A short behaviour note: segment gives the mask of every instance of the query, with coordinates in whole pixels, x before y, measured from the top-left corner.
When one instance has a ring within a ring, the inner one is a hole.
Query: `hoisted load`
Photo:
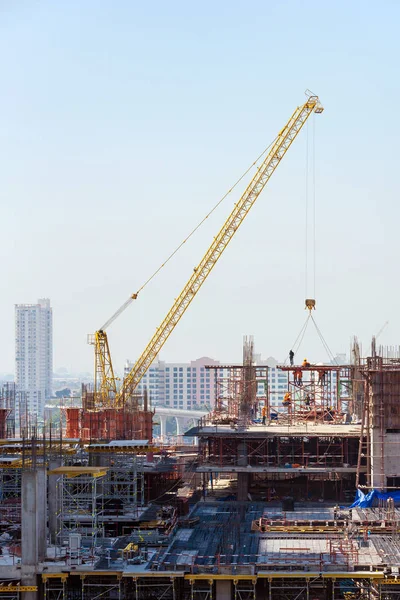
[[[315,307],[316,303],[315,299],[306,299],[305,302],[305,308],[309,310],[310,312],[314,309],[315,311]]]

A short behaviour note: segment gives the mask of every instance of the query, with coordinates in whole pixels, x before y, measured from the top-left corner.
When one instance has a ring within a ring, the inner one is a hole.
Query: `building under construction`
[[[351,365],[329,365],[281,366],[289,372],[287,394],[280,410],[268,405],[267,366],[254,364],[252,339],[245,339],[242,364],[212,367],[217,394],[215,410],[186,434],[199,440],[195,453],[192,446],[176,448],[154,446],[148,426],[153,414],[142,398],[133,411],[123,410],[125,429],[111,412],[105,417],[89,407],[62,407],[67,421],[61,430],[27,431],[19,438],[5,427],[0,449],[0,593],[3,598],[90,599],[100,598],[228,600],[251,599],[308,600],[400,598],[400,484],[399,446],[400,442],[400,355],[373,348],[370,357],[362,359],[355,344]],[[264,406],[265,425],[259,417]]]
[[[355,341],[351,364],[285,364],[280,367],[287,375],[287,388],[281,407],[270,401],[267,365],[255,364],[252,338],[245,339],[242,364],[213,367],[216,407],[185,435],[197,439],[197,446],[165,447],[153,444],[151,405],[136,393],[140,382],[216,264],[309,117],[324,112],[318,97],[310,92],[255,164],[255,174],[137,361],[120,385],[115,375],[106,331],[180,248],[182,243],[101,328],[88,338],[95,351],[94,387],[84,387],[80,404],[61,405],[58,425],[46,423],[40,431],[29,419],[21,397],[17,403],[14,389],[0,391],[0,597],[11,599],[82,600],[98,599],[173,600],[271,600],[400,599],[400,460],[400,352],[377,350],[374,342],[369,358],[363,358]],[[298,339],[304,337],[316,300],[305,300],[310,313]],[[17,406],[20,420],[19,436],[12,425]]]

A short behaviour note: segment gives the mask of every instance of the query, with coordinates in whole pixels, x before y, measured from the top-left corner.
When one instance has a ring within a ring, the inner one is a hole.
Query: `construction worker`
[[[332,406],[330,406],[327,408],[327,412],[325,413],[324,420],[328,421],[332,421],[334,418],[333,410]]]
[[[302,367],[310,367],[310,363],[308,362],[306,358],[303,360]]]
[[[267,411],[266,406],[263,406],[261,414],[262,416],[262,425],[266,425],[266,419]]]
[[[305,406],[309,407],[311,403],[311,399],[309,395],[307,394],[305,398]]]
[[[294,364],[294,354],[293,350],[290,350],[289,354],[290,366],[293,366]]]
[[[285,406],[290,406],[291,402],[291,396],[290,392],[287,392],[284,397],[282,404]]]
[[[301,370],[300,369],[297,373],[297,382],[298,386],[302,386],[302,377],[303,375]]]
[[[319,369],[318,372],[318,385],[323,385],[325,381],[325,371],[323,369]]]

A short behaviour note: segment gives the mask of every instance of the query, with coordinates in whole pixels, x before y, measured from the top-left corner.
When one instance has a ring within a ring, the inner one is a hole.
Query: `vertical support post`
[[[45,466],[41,467],[38,467],[36,473],[36,494],[37,500],[36,504],[37,518],[36,526],[38,539],[38,559],[40,563],[46,559],[47,543],[47,474]]]
[[[241,472],[237,476],[237,501],[242,502],[247,501],[248,497],[249,478],[249,474]],[[248,466],[248,457],[247,444],[244,440],[243,442],[239,442],[237,449],[237,462],[238,466]]]
[[[43,516],[43,509],[38,508],[38,487],[37,483],[38,479],[36,470],[23,470],[22,475],[21,500],[21,517],[22,521],[21,542],[22,563],[21,564],[21,581],[22,585],[31,586],[36,585],[37,576],[36,573],[39,553],[38,530],[38,512]],[[25,592],[25,600],[35,600],[36,596],[36,592]]]
[[[58,475],[48,475],[48,513],[49,531],[49,535],[50,543],[55,545],[57,540],[57,516],[59,512],[60,508],[58,505],[57,482]],[[49,471],[54,469],[61,465],[61,459],[51,459],[49,462]]]

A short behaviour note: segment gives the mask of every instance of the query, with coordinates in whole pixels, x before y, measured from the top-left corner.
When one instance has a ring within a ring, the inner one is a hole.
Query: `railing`
[[[350,563],[355,562],[358,555],[354,547],[337,549],[331,548],[327,545],[327,552],[311,553],[305,552],[306,548],[282,548],[279,553],[247,554],[237,554],[195,555],[189,551],[170,552],[163,554],[152,561],[152,569],[160,571],[182,571],[194,574],[208,573],[213,574],[238,574],[245,569],[255,575],[258,571],[279,570],[308,572],[313,571],[323,572],[335,565],[335,570],[346,572],[350,567]]]

